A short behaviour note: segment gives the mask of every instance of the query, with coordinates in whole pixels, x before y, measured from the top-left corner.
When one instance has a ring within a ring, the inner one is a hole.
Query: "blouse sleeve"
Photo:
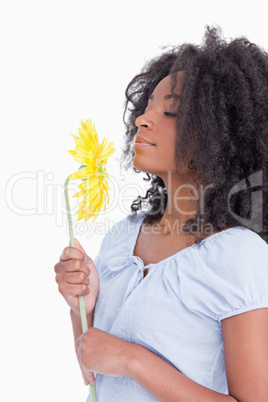
[[[259,235],[247,228],[239,227],[238,228],[227,230],[214,235],[207,239],[196,255],[192,254],[191,257],[194,268],[195,282],[191,281],[193,286],[191,290],[192,298],[191,308],[203,314],[208,315],[212,318],[220,321],[225,318],[229,317],[258,308],[268,308],[268,245]]]

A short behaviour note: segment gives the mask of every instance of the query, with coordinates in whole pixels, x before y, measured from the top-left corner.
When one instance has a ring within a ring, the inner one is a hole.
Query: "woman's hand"
[[[135,355],[135,350],[141,346],[129,342],[103,331],[93,327],[92,327],[84,334],[78,338],[76,345],[80,362],[84,375],[88,378],[90,383],[92,380],[92,372],[100,373],[104,375],[117,377],[121,376],[128,375],[130,365]]]
[[[56,274],[56,281],[58,284],[59,291],[73,311],[78,315],[80,314],[79,308],[78,295],[84,295],[86,314],[90,315],[93,313],[99,290],[99,277],[95,266],[92,260],[85,252],[79,242],[75,238],[75,247],[66,247],[63,251],[59,261],[54,267]]]

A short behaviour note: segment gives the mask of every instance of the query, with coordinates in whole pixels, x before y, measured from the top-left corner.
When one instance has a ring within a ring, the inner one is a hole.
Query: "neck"
[[[172,174],[170,171],[167,176],[162,178],[165,184],[167,192],[167,203],[165,211],[159,223],[164,229],[168,227],[171,228],[182,229],[186,221],[190,219],[194,219],[196,215],[197,209],[197,203],[199,196],[196,184],[189,178],[187,179],[177,174]]]

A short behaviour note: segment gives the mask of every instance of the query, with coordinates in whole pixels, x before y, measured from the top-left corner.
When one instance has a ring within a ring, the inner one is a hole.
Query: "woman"
[[[128,167],[132,159],[135,170],[146,172],[151,185],[145,197],[139,197],[132,205],[132,215],[119,222],[104,238],[99,254],[94,263],[76,240],[76,248],[65,248],[55,269],[60,291],[70,306],[77,354],[86,384],[95,382],[93,372],[96,372],[96,391],[98,401],[224,401],[263,402],[268,400],[268,196],[268,55],[243,37],[228,43],[220,38],[216,29],[207,30],[202,46],[186,45],[166,51],[158,58],[146,65],[143,71],[132,80],[126,91],[125,121],[127,128],[124,155]],[[82,336],[77,295],[84,294],[88,319],[89,331]]]

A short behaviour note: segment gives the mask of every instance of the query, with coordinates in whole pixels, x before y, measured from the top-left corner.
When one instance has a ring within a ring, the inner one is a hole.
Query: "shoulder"
[[[213,317],[220,320],[255,308],[268,306],[268,245],[258,234],[247,228],[239,226],[240,227],[231,228],[213,235],[203,241],[193,249],[191,255],[184,256],[190,258],[192,273],[189,283],[193,284],[192,291],[195,293],[193,297],[193,305],[198,306],[203,305],[203,313],[208,314],[212,313]]]
[[[198,263],[203,267],[200,271],[203,275],[212,271],[218,275],[239,275],[246,272],[264,270],[267,274],[268,264],[268,244],[256,233],[246,227],[238,226],[214,234],[189,248],[184,255],[184,261],[190,260],[194,266]]]
[[[267,268],[268,260],[268,244],[256,233],[246,227],[238,226],[215,234],[205,240],[200,250],[200,255],[212,263],[217,263],[218,266],[225,270],[228,267],[232,267],[237,270],[241,269],[245,270],[246,267],[252,267],[252,264],[262,266]]]

